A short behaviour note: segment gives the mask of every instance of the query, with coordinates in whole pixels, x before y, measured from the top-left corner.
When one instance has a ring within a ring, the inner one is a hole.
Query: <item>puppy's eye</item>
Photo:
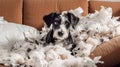
[[[69,25],[69,22],[67,21],[66,20],[65,25]]]
[[[68,21],[65,21],[66,28],[68,29],[70,25]]]
[[[58,25],[58,22],[54,22],[55,25]]]

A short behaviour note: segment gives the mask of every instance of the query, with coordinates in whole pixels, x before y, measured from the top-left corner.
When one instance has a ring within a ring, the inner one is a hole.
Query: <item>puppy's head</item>
[[[74,27],[77,23],[79,20],[80,19],[76,17],[71,13],[68,12],[59,14],[55,13],[52,13],[43,17],[43,19],[45,22],[48,28],[51,28],[51,32],[49,32],[47,36],[49,37],[46,37],[47,39],[48,40],[52,38],[54,40],[55,39],[60,41],[65,39],[69,37],[69,30],[71,26]],[[48,36],[49,35],[51,36]]]

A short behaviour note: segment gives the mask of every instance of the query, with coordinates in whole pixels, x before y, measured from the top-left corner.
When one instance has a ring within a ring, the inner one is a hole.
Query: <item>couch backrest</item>
[[[60,12],[66,10],[74,9],[78,7],[82,7],[84,11],[85,11],[83,15],[86,15],[88,12],[88,4],[87,0],[24,0],[24,8],[23,13],[24,11],[23,18],[24,16],[23,22],[24,24],[32,26],[37,28],[38,29],[42,29],[40,28],[44,25],[43,16],[48,14],[52,12]]]
[[[17,23],[22,24],[22,10],[23,4],[23,0],[0,0],[0,16],[1,16],[5,17],[3,18],[11,22],[13,22]]]
[[[51,12],[57,12],[59,13],[65,10],[67,10],[74,9],[78,7],[82,7],[82,8],[84,11],[83,15],[86,15],[90,12],[94,12],[94,10],[99,10],[101,5],[108,7],[109,6],[113,8],[113,15],[116,16],[120,16],[120,2],[108,2],[108,0],[105,1],[101,0],[102,1],[98,0],[93,0],[88,2],[88,0],[0,0],[0,16],[4,16],[7,21],[23,24],[27,25],[32,26],[40,30],[44,24],[43,17],[45,15],[49,14]]]

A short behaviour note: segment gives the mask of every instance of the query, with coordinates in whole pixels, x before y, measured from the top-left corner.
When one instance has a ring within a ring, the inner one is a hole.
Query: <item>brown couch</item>
[[[23,24],[35,27],[36,28],[39,30],[41,30],[41,28],[44,24],[42,18],[45,15],[51,13],[49,12],[54,12],[54,11],[59,13],[65,10],[67,10],[74,9],[78,7],[82,7],[84,11],[83,15],[85,16],[86,15],[89,13],[94,12],[94,10],[99,10],[101,5],[108,7],[109,6],[113,8],[113,16],[120,16],[120,2],[116,2],[102,1],[93,1],[93,0],[88,2],[87,0],[0,0],[0,16],[4,16],[5,19],[11,22],[20,23],[18,24]],[[111,39],[112,40],[99,46],[91,53],[90,57],[92,58],[96,56],[102,56],[102,60],[106,63],[102,64],[98,64],[99,67],[115,67],[119,66],[120,62],[120,50],[119,52],[120,48],[120,37],[115,37],[117,38]],[[3,67],[2,64],[0,67]]]

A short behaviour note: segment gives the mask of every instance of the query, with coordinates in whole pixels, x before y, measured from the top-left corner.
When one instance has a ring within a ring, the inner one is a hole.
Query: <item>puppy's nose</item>
[[[63,32],[58,32],[59,37],[60,36],[63,36]]]

